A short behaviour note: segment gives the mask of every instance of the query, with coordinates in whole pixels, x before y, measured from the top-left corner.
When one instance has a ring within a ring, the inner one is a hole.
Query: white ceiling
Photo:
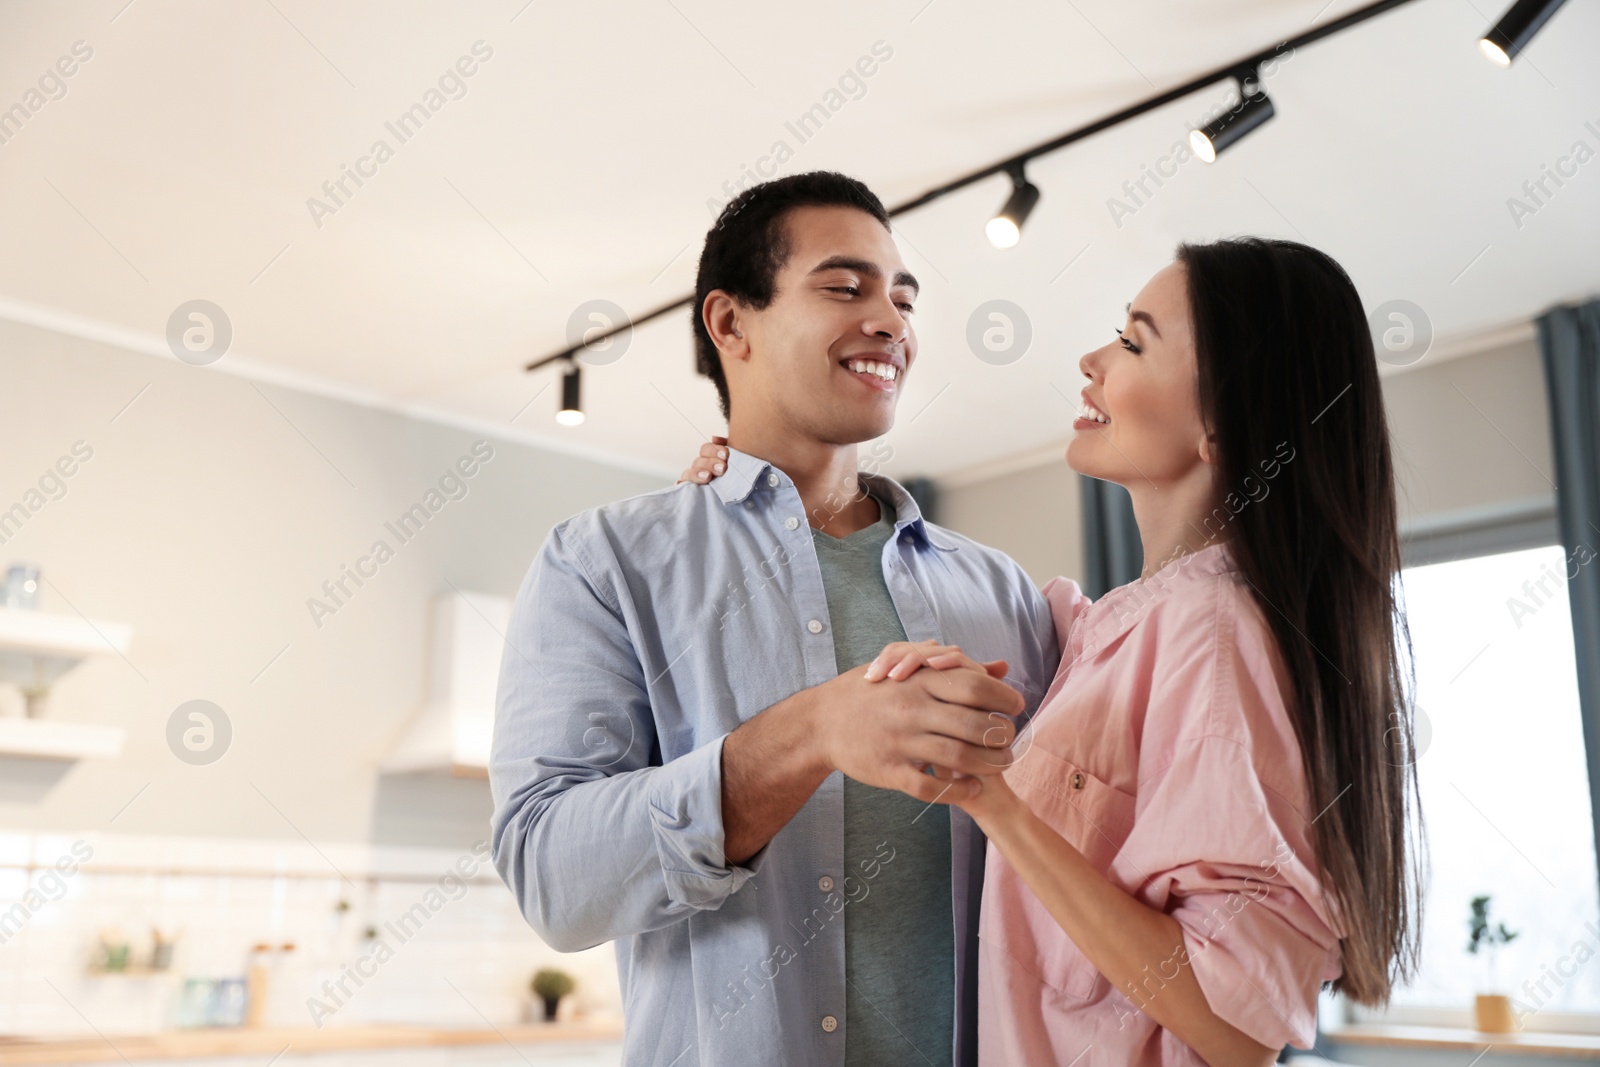
[[[521,373],[524,362],[563,346],[568,315],[593,298],[644,311],[689,291],[712,197],[781,139],[795,151],[782,173],[829,167],[862,177],[890,204],[1361,6],[1321,0],[815,3],[777,8],[723,0],[394,4],[261,0],[220,3],[110,0],[79,4],[11,3],[0,9],[0,108],[8,107],[80,39],[94,54],[0,151],[0,314],[159,352],[169,313],[195,297],[221,305],[233,323],[233,348],[213,366],[499,427],[528,438],[673,472],[720,423],[710,385],[693,375],[686,311],[638,329],[623,359],[585,371],[586,424],[571,430],[553,423],[556,372]],[[1590,162],[1519,228],[1505,202],[1581,139],[1600,148],[1600,3],[1569,2],[1509,72],[1488,65],[1474,43],[1509,0],[1421,0],[1296,53],[1266,81],[1278,117],[1209,166],[1193,160],[1119,227],[1106,204],[1225,95],[1219,86],[1035,163],[1029,173],[1044,195],[1017,249],[990,248],[981,225],[1006,195],[1005,178],[992,179],[896,221],[903,252],[922,282],[919,363],[906,382],[891,472],[942,474],[1040,447],[1067,435],[1080,354],[1108,339],[1125,303],[1183,240],[1250,232],[1299,238],[1329,251],[1350,270],[1369,308],[1398,297],[1420,304],[1446,340],[1525,321],[1552,304],[1600,290],[1600,162]],[[1031,350],[1009,367],[984,364],[965,345],[965,322],[978,303],[999,296],[1023,306],[1035,329]],[[384,129],[480,40],[494,53],[408,144]],[[786,128],[880,40],[893,54],[805,144]],[[306,202],[382,137],[395,154],[319,228]]]

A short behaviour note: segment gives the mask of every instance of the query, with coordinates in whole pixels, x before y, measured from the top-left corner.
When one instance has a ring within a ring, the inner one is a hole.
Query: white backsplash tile
[[[294,951],[275,953],[264,1023],[287,1026],[313,1026],[313,999],[325,1025],[384,1022],[464,1026],[521,1022],[530,999],[527,982],[540,966],[560,966],[579,979],[573,1006],[595,1015],[620,1013],[613,949],[607,945],[576,954],[557,954],[535,936],[487,859],[466,851],[126,835],[0,833],[0,1035],[80,1035],[153,1032],[172,1025],[184,978],[245,977],[251,946],[294,944]],[[156,974],[93,974],[101,929],[117,928],[132,945],[132,967],[148,962],[152,927],[178,936],[172,967]],[[56,870],[57,861],[75,862],[74,845],[94,852],[72,872]],[[460,879],[456,864],[464,858],[477,869],[471,880]],[[377,940],[365,937],[368,926],[377,927]]]

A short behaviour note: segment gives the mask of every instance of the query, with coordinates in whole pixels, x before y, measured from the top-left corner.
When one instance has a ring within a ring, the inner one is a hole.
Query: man
[[[491,770],[494,862],[537,933],[562,952],[615,940],[626,1017],[625,1062],[634,1067],[975,1063],[976,929],[984,852],[981,832],[950,800],[950,772],[987,773],[1008,762],[1013,716],[1032,712],[1056,671],[1057,645],[1050,610],[1020,567],[1002,554],[924,521],[911,497],[889,478],[857,473],[857,444],[886,434],[918,346],[910,323],[918,285],[901,260],[881,201],[857,180],[819,171],[747,189],[726,208],[707,238],[699,265],[694,324],[701,369],[713,380],[729,424],[726,473],[709,484],[684,484],[596,509],[556,526],[519,591],[503,662]],[[943,640],[996,663],[917,673],[908,682],[869,683],[863,667],[889,642]]]

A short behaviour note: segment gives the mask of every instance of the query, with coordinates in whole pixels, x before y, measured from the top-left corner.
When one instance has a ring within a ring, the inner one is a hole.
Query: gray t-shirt
[[[901,792],[869,786],[844,778],[845,864],[844,907],[846,968],[846,1067],[947,1067],[951,1064],[954,1017],[954,946],[949,808],[941,804],[928,805]],[[825,591],[838,670],[842,673],[873,660],[886,644],[907,639],[883,576],[883,548],[894,535],[893,508],[880,500],[879,522],[839,540],[812,528]]]

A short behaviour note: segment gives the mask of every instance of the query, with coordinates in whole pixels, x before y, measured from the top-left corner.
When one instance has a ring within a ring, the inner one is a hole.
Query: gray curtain
[[[1583,732],[1586,749],[1597,856],[1600,852],[1600,557],[1600,452],[1600,299],[1575,307],[1557,307],[1537,319],[1538,335],[1548,391],[1556,475],[1559,527],[1568,558],[1568,589],[1572,615]]]
[[[1088,596],[1097,600],[1111,589],[1139,578],[1143,564],[1142,547],[1129,494],[1126,489],[1115,483],[1080,475],[1084,537],[1085,566],[1081,586]]]

